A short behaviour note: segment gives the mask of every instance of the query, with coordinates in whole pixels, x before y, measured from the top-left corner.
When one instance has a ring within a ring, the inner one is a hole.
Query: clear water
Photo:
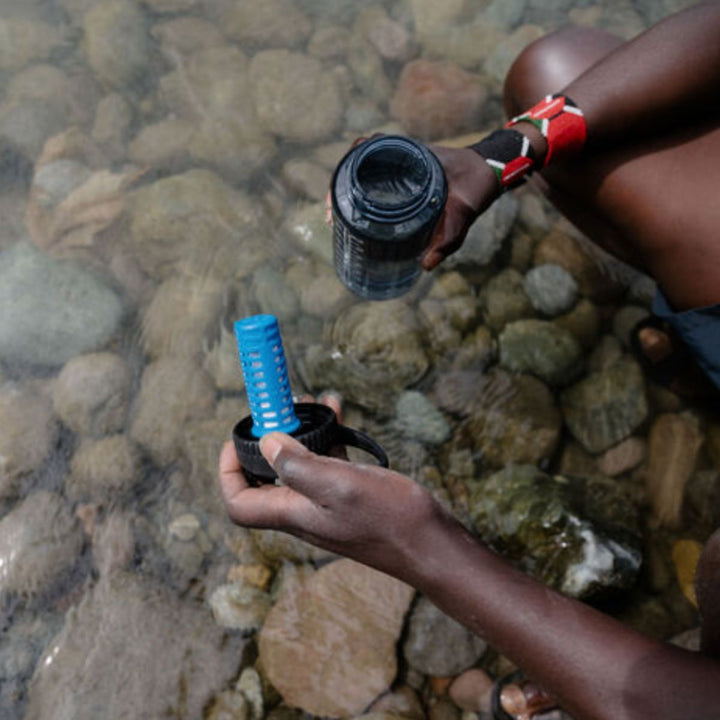
[[[461,511],[464,452],[453,454],[394,425],[395,399],[407,388],[431,396],[436,379],[452,365],[475,368],[486,363],[488,346],[463,341],[498,334],[484,325],[476,307],[483,286],[525,252],[559,219],[550,206],[521,194],[524,211],[492,263],[459,270],[471,293],[451,295],[455,325],[445,324],[443,270],[428,278],[407,297],[365,320],[361,302],[339,287],[332,268],[330,230],[323,225],[323,198],[334,166],[357,135],[406,131],[389,109],[404,63],[418,57],[454,59],[479,78],[488,92],[474,127],[454,127],[448,136],[489,129],[502,122],[499,78],[523,42],[573,20],[629,36],[686,3],[470,0],[460,3],[299,0],[281,5],[223,0],[150,0],[124,3],[87,0],[0,0],[0,271],[4,284],[0,364],[0,713],[0,718],[200,718],[256,662],[255,636],[217,628],[209,604],[218,587],[242,581],[260,595],[288,572],[298,547],[279,560],[254,535],[228,524],[214,477],[218,451],[247,409],[231,328],[234,319],[265,311],[279,315],[294,391],[319,393],[330,384],[348,397],[347,422],[379,437],[397,468],[432,486],[437,495]],[[672,574],[671,545],[684,529],[657,535],[655,574],[617,614],[649,632],[667,635],[697,622],[691,607],[682,605]],[[295,86],[308,82],[299,102],[273,109],[291,90],[281,79],[304,62]],[[427,678],[400,670],[397,685],[412,684],[424,699],[433,697]],[[492,53],[479,52],[484,20],[502,27]],[[268,691],[259,717],[284,711],[280,698]],[[55,693],[35,675],[63,666]],[[629,282],[619,267],[607,262],[608,283]],[[643,492],[640,475],[630,469],[618,479]],[[491,651],[482,662],[493,672],[505,666]],[[13,317],[32,318],[21,331],[7,330]],[[138,681],[138,667],[157,678],[151,688]],[[322,362],[343,362],[334,376],[324,374]],[[624,303],[616,297],[602,311],[607,318]],[[296,52],[288,65],[282,54],[262,55],[268,49]],[[707,460],[696,485],[713,479]],[[460,426],[456,416],[445,415],[454,433]],[[544,216],[533,228],[532,208]],[[456,405],[468,394],[460,384]],[[650,418],[636,434],[645,438]],[[408,340],[402,328],[418,329]]]

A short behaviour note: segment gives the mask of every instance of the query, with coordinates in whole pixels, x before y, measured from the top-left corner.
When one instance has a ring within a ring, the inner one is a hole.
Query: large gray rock
[[[59,366],[78,354],[101,348],[114,335],[123,314],[123,305],[118,295],[87,269],[68,261],[56,261],[28,244],[21,243],[0,254],[0,356],[5,362],[38,366]]]
[[[283,50],[265,50],[255,55],[250,64],[249,72],[252,95],[259,118],[270,131],[290,141],[309,143],[321,141],[333,133],[339,126],[343,110],[342,98],[336,78],[332,73],[324,69],[319,61],[304,55]]]
[[[166,588],[150,584],[129,573],[120,572],[102,579],[83,599],[75,610],[67,615],[65,625],[38,663],[30,691],[26,720],[96,720],[99,716],[109,720],[151,720],[163,716],[200,718],[206,704],[236,676],[244,644],[238,636],[229,636],[214,623],[208,609],[178,599]]]
[[[31,494],[0,521],[0,594],[11,593],[29,598],[51,592],[55,584],[71,569],[78,559],[84,542],[83,534],[79,522],[59,495],[43,490]]]
[[[565,422],[573,436],[592,454],[604,451],[628,437],[643,423],[649,413],[644,381],[640,368],[633,359],[623,358],[603,370],[589,375],[563,392],[561,402]]]
[[[517,372],[532,374],[549,384],[554,386],[567,384],[577,377],[582,369],[583,361],[582,349],[572,333],[548,321],[530,319],[516,321],[507,325],[499,337],[500,364],[508,369]]]
[[[142,79],[147,67],[150,56],[148,36],[144,16],[135,4],[126,0],[105,0],[93,6],[84,19],[84,42],[88,61],[102,84],[117,89],[121,89]]]
[[[53,388],[53,403],[56,411],[65,424],[78,434],[89,435],[99,437],[122,430],[125,423],[129,403],[132,374],[129,363],[122,357],[113,353],[105,352],[78,356],[70,360],[62,369]]]
[[[314,715],[339,718],[359,715],[374,700],[389,688],[397,672],[395,647],[414,591],[411,587],[389,576],[347,559],[342,559],[325,566],[299,585],[290,584],[268,615],[259,636],[260,660],[270,682],[280,693],[287,704],[298,707]]]
[[[445,677],[455,676],[472,666],[480,659],[487,647],[486,642],[475,635],[462,625],[446,615],[426,598],[421,597],[412,612],[409,621],[407,637],[403,645],[403,655],[412,668],[426,675]]]
[[[559,442],[562,419],[551,393],[541,381],[526,375],[513,376],[500,368],[485,373],[469,370],[454,371],[439,378],[434,393],[440,407],[468,418],[454,435],[452,442],[457,449],[470,449],[488,466],[501,467],[509,463],[540,463],[551,458]]]
[[[470,228],[463,244],[459,250],[448,258],[443,265],[448,268],[460,265],[484,266],[490,263],[508,236],[516,220],[519,206],[516,198],[509,193],[502,196],[477,218]]]

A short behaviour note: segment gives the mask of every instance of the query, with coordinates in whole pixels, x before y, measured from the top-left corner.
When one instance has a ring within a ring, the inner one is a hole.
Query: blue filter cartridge
[[[285,356],[277,318],[273,315],[259,314],[235,322],[234,327],[253,423],[251,431],[252,435],[259,438],[272,431],[291,433],[298,429],[301,424],[295,413],[289,381]]]

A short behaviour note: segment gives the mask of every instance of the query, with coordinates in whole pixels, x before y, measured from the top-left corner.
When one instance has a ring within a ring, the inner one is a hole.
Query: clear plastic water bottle
[[[443,210],[447,195],[447,183],[440,163],[428,148],[405,137],[389,135],[365,141],[351,150],[339,163],[331,182],[335,269],[343,284],[354,293],[366,299],[383,300],[399,296],[411,288],[421,272],[419,259],[429,242],[436,224]]]

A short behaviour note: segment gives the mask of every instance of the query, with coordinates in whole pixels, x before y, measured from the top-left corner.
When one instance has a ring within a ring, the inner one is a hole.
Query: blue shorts
[[[662,292],[658,290],[653,303],[653,314],[667,322],[685,343],[699,365],[720,390],[720,304],[678,312],[674,312]]]

